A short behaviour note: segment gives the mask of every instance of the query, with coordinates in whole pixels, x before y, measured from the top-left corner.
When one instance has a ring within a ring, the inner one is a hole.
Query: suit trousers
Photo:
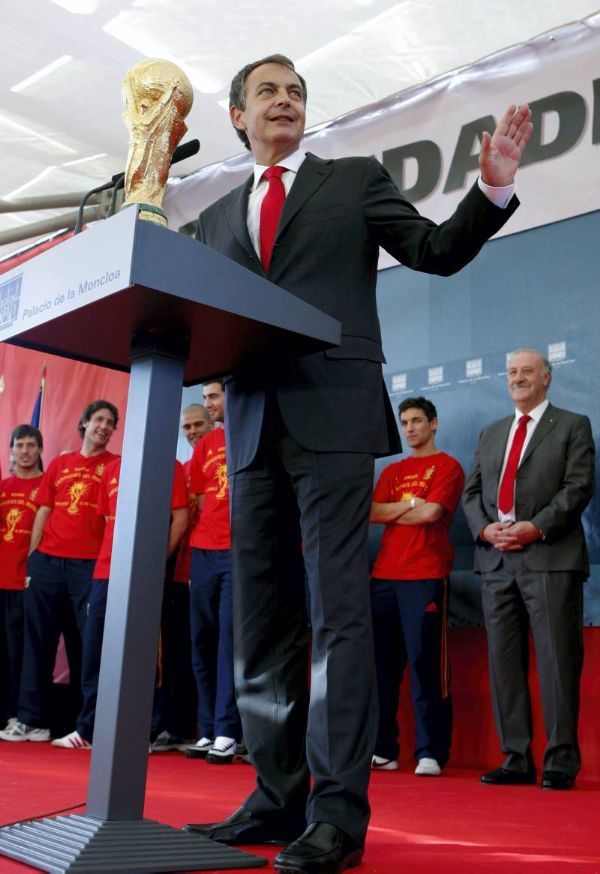
[[[234,640],[236,688],[245,741],[258,774],[257,787],[244,804],[254,813],[295,823],[322,821],[335,825],[362,844],[370,815],[367,793],[371,758],[376,741],[377,709],[369,588],[367,537],[373,482],[373,457],[368,453],[308,452],[288,433],[272,398],[257,457],[251,466],[230,477],[234,598]],[[308,680],[308,632],[305,605],[305,569],[310,598],[311,649],[310,690]]]
[[[500,567],[483,576],[482,603],[488,639],[492,698],[497,731],[506,757],[502,767],[522,772],[534,767],[531,751],[532,717],[528,680],[529,658],[528,628],[531,628],[535,650],[547,744],[544,755],[543,770],[558,770],[575,777],[581,765],[578,741],[579,689],[583,657],[583,581],[581,575],[573,572],[530,571],[525,565],[522,552],[504,553]]]

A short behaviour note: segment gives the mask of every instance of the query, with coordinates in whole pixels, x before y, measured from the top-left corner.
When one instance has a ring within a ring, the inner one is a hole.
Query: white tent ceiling
[[[201,139],[201,153],[177,166],[176,175],[184,175],[240,152],[240,143],[231,128],[226,108],[230,77],[247,61],[277,51],[289,55],[309,82],[308,127],[315,126],[394,93],[419,85],[445,72],[474,63],[481,58],[598,11],[598,0],[402,0],[306,0],[302,3],[264,0],[259,4],[248,0],[23,0],[19,4],[4,0],[2,35],[2,83],[0,89],[0,200],[88,190],[123,169],[127,153],[127,134],[120,118],[120,85],[124,72],[143,57],[171,58],[185,70],[195,88],[195,103],[188,120],[189,135]],[[0,231],[52,217],[57,210],[0,214]],[[14,243],[0,248],[0,256],[24,244]]]

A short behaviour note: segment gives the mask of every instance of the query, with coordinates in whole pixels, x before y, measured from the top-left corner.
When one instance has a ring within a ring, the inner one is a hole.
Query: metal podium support
[[[22,823],[0,829],[0,853],[54,874],[69,872],[147,874],[152,872],[263,867],[267,860],[143,818],[155,666],[182,384],[195,384],[215,374],[230,372],[252,355],[269,348],[276,354],[305,354],[340,342],[339,322],[195,241],[140,221],[132,208],[47,252],[0,278],[0,340],[131,372],[115,530],[86,813]]]

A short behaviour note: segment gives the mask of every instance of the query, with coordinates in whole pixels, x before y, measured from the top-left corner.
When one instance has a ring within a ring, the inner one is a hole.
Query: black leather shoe
[[[191,833],[198,834],[224,844],[233,845],[268,844],[288,844],[305,828],[305,824],[301,822],[285,823],[277,822],[275,818],[262,817],[251,812],[242,806],[224,821],[214,823],[198,824],[186,824],[182,830]]]
[[[542,773],[541,788],[544,789],[565,790],[573,788],[575,782],[575,778],[562,771],[547,770]]]
[[[274,864],[275,869],[282,872],[293,872],[303,874],[338,874],[346,869],[358,866],[362,860],[364,849],[336,826],[326,823],[318,822],[311,824],[301,836],[275,857]]]
[[[534,769],[526,772],[519,772],[501,767],[482,775],[480,779],[483,783],[498,785],[530,785],[536,783],[536,774]]]

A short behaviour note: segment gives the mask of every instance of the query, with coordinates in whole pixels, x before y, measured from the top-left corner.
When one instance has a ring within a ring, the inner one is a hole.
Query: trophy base
[[[125,202],[120,209],[124,209],[130,207],[137,207],[138,211],[138,217],[142,220],[152,222],[164,227],[168,227],[168,221],[166,213],[163,209],[152,204],[133,202]]]

